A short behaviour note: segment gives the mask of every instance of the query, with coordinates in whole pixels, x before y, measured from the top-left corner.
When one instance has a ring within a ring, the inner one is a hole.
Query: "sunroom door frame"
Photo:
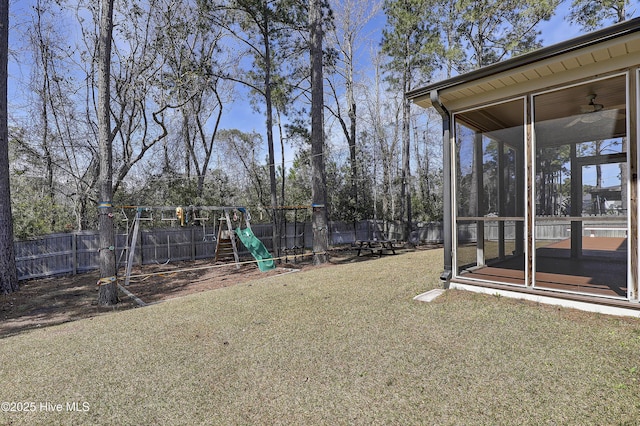
[[[528,146],[528,121],[529,117],[528,96],[522,95],[457,111],[451,113],[450,128],[450,163],[451,188],[450,195],[451,199],[452,267],[452,277],[460,277],[459,270],[458,245],[459,241],[458,226],[458,203],[457,199],[458,189],[457,146],[456,116],[467,112],[516,101],[522,101],[523,126],[523,144],[521,152],[516,151],[517,155],[522,155],[523,166],[526,170],[529,159]],[[529,177],[526,171],[519,171],[520,175],[515,181],[523,185],[520,189],[523,200],[520,209],[524,214],[521,220],[523,230],[522,235],[523,241],[518,245],[522,245],[524,261],[524,283],[518,286],[527,287],[530,281],[529,272],[529,264],[528,226],[529,218],[528,199]],[[484,252],[484,242],[476,242],[476,248],[477,262],[481,251]],[[476,238],[480,238],[483,231],[479,231]],[[501,146],[507,145],[514,147],[510,144],[501,144]],[[496,281],[499,284],[510,284]],[[516,220],[515,227],[519,226]],[[478,144],[482,147],[482,141]],[[484,220],[481,227],[484,228]]]
[[[631,78],[631,70],[579,81],[532,93],[528,97],[528,116],[532,120],[528,124],[531,130],[527,135],[530,141],[529,151],[530,161],[527,165],[530,170],[527,177],[532,182],[536,182],[536,158],[537,148],[535,130],[535,97],[541,95],[584,85],[592,82],[610,79],[624,76],[626,80],[626,89],[625,98],[627,115],[626,128],[627,149],[626,153],[627,175],[627,214],[626,223],[628,236],[627,241],[627,300],[638,300],[638,285],[637,278],[639,274],[638,267],[638,255],[637,251],[638,241],[637,221],[638,211],[636,180],[631,177],[637,174],[638,155],[637,142],[637,126],[632,126],[633,117],[637,117],[640,112],[636,110],[636,105],[640,103],[640,93],[638,93],[640,86],[640,69],[638,69],[636,78]],[[530,250],[530,284],[532,288],[536,288],[536,275],[537,267],[535,230],[537,225],[535,206],[538,194],[535,185],[531,185],[529,196],[527,212],[530,216],[530,239],[528,246]],[[572,251],[573,247],[574,234],[575,221],[571,221]],[[571,291],[567,292],[573,294],[585,294]],[[629,94],[635,92],[635,97]],[[545,287],[538,287],[539,290]]]

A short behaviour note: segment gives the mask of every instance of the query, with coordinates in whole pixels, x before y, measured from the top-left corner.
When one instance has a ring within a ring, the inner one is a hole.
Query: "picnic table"
[[[355,244],[358,250],[357,256],[361,256],[361,251],[369,251],[372,255],[377,253],[381,255],[386,254],[396,254],[394,246],[394,240],[379,240],[375,239],[373,240],[357,240]]]

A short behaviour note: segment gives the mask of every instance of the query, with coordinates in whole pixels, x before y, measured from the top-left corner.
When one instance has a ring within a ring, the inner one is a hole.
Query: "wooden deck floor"
[[[627,297],[627,273],[626,238],[618,238],[584,237],[583,242],[583,257],[576,259],[570,257],[570,249],[568,241],[562,241],[538,248],[536,254],[535,288],[541,289],[558,290],[589,294],[608,297]],[[524,266],[524,256],[518,256],[484,267],[476,269],[462,275],[461,277],[511,284],[525,285]]]

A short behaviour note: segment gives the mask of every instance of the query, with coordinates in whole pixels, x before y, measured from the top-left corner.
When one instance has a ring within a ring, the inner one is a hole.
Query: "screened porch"
[[[623,299],[628,298],[629,252],[629,160],[627,142],[627,112],[628,74],[622,73],[577,84],[564,86],[453,114],[454,148],[453,152],[454,276],[464,280],[475,280],[544,290]]]

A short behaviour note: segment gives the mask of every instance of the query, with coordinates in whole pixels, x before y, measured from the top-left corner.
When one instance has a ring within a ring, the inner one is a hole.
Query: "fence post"
[[[71,252],[72,260],[71,258],[72,266],[72,275],[76,276],[77,272],[77,233],[75,232],[73,233],[72,234],[71,242],[72,246],[71,248],[72,254]]]
[[[191,261],[194,261],[196,257],[195,235],[195,229],[192,225],[190,229],[191,247]]]

